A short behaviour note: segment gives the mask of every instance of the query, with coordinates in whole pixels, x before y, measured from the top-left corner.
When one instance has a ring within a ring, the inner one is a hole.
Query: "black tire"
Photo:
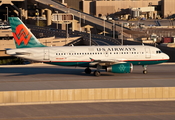
[[[94,76],[98,76],[96,77],[100,76],[100,72],[98,71],[94,71]]]
[[[83,71],[87,74],[91,74],[91,69],[87,68]]]
[[[147,70],[143,70],[143,74],[147,74]]]

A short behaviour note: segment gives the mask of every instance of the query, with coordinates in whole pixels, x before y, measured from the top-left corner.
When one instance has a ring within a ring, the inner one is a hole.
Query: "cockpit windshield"
[[[163,52],[159,50],[155,52],[157,53],[158,54],[162,53]]]

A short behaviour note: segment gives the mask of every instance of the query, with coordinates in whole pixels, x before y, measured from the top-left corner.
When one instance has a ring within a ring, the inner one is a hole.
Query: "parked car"
[[[113,18],[113,20],[119,20],[119,18]]]
[[[12,26],[1,24],[0,25],[0,29],[10,29],[11,27]]]
[[[110,18],[112,17],[107,17],[107,21],[108,19],[109,21],[114,19]]]

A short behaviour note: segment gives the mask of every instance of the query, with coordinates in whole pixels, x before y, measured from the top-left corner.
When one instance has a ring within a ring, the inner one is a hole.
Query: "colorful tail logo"
[[[16,48],[25,48],[40,47],[46,47],[46,46],[40,43],[37,39],[24,24],[18,17],[9,17],[10,27],[11,25],[13,35],[15,42]]]
[[[25,45],[27,45],[32,36],[27,30],[24,26],[25,25],[21,24],[17,26],[16,29],[16,33],[13,33],[14,38],[17,44],[20,45],[22,41],[23,41]]]

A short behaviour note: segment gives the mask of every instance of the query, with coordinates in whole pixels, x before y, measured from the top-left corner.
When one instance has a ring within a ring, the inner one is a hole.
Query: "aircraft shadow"
[[[63,68],[60,68],[56,66],[56,68],[50,67],[7,67],[3,66],[5,67],[0,67],[0,75],[1,77],[1,73],[8,74],[10,74],[5,76],[21,76],[30,75],[45,74],[53,74],[58,75],[65,74],[70,75],[68,74],[73,75],[89,76],[94,76],[93,73],[93,71],[96,69],[92,69],[92,73],[90,74],[86,74],[84,71],[85,68],[79,68],[73,67],[65,68],[67,67]],[[103,70],[101,70],[101,75],[104,76],[110,76],[112,75],[107,73]]]

